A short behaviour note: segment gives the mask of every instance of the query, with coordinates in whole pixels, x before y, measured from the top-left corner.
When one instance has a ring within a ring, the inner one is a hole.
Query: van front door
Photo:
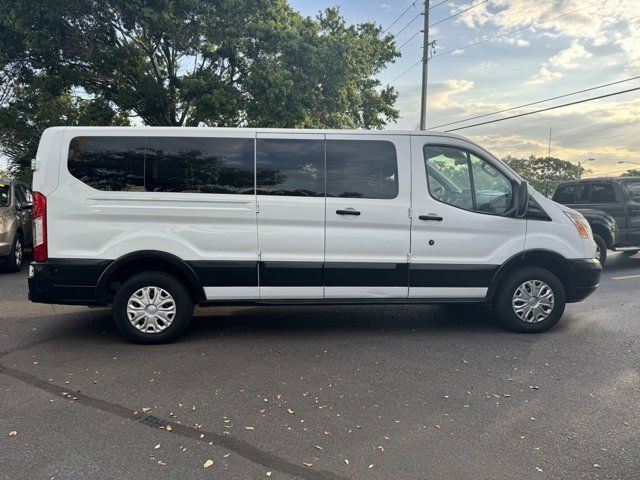
[[[258,210],[258,232],[260,299],[323,299],[324,228],[325,215],[324,180],[325,143],[323,134],[290,134],[258,133],[256,148],[256,179]]]
[[[413,183],[412,196],[411,262],[409,269],[409,297],[415,298],[448,299],[476,299],[485,297],[491,280],[496,271],[506,260],[523,251],[526,231],[526,220],[514,218],[514,197],[508,170],[472,144],[456,139],[431,137],[413,136],[412,141]]]
[[[326,244],[324,273],[325,299],[407,298],[408,293],[408,260],[410,233],[409,207],[410,203],[410,137],[395,135],[346,135],[333,134],[327,135],[326,154]]]

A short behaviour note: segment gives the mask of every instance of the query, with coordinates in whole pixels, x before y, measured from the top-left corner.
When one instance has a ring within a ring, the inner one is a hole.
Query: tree
[[[584,168],[554,157],[536,157],[532,155],[528,158],[519,158],[508,156],[502,160],[511,167],[537,190],[547,196],[551,195],[560,182],[578,178],[585,172]]]
[[[327,9],[315,19],[303,17],[282,0],[58,0],[53,8],[48,0],[2,0],[1,23],[18,35],[20,47],[10,46],[6,61],[11,64],[21,63],[28,72],[44,70],[47,74],[110,102],[120,110],[139,117],[147,125],[174,125],[310,127],[380,128],[399,115],[393,107],[397,94],[392,87],[384,87],[373,77],[399,54],[390,34],[381,38],[381,29],[370,22],[349,27],[336,9]]]
[[[67,89],[61,92],[51,91],[45,77],[34,78],[27,85],[15,87],[13,98],[0,108],[0,152],[9,160],[9,172],[19,180],[30,182],[31,174],[30,166],[31,159],[35,158],[41,134],[47,127],[71,125],[128,125],[128,119],[116,113],[107,102],[100,98],[85,100],[74,95]]]
[[[621,175],[622,176],[640,176],[640,169],[631,169]]]

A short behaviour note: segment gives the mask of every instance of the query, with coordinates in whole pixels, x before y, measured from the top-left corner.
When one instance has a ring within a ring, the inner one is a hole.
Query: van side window
[[[591,188],[591,203],[615,203],[616,201],[615,193],[612,184],[593,184]]]
[[[324,172],[325,142],[320,140],[270,139],[258,139],[257,144],[257,193],[263,195],[277,195],[315,197],[325,197]]]
[[[462,209],[496,215],[505,215],[513,208],[513,188],[509,179],[489,163],[471,153],[454,147],[438,146],[425,146],[424,152],[427,181],[429,192],[433,198],[439,201]]]
[[[559,187],[553,196],[553,201],[563,204],[567,204],[588,203],[588,184],[571,184]]]
[[[145,174],[145,187],[147,191],[163,192],[212,193],[237,194],[254,194],[254,139],[230,138],[184,137],[146,137]]]
[[[396,149],[393,143],[387,141],[365,140],[327,140],[326,145],[326,197],[360,198],[373,199],[392,199],[398,196],[398,174]]]
[[[144,151],[145,141],[144,137],[125,137],[100,136],[96,137],[76,137],[71,140],[68,158],[68,169],[71,174],[84,183],[98,190],[107,191],[144,191]]]
[[[474,210],[474,204],[471,183],[471,177],[467,153],[454,148],[444,147],[426,147],[425,152],[425,160],[429,192],[433,198],[441,202],[467,210]]]

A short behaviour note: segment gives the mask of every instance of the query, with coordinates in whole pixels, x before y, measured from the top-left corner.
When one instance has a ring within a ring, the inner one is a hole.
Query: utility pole
[[[551,147],[552,131],[552,127],[550,127],[549,130],[549,134],[548,151],[548,158],[551,158]]]
[[[421,108],[421,113],[420,130],[422,131],[426,130],[427,89],[428,73],[428,66],[429,48],[430,44],[429,39],[429,0],[424,0],[424,19],[423,42],[423,56],[422,85]]]

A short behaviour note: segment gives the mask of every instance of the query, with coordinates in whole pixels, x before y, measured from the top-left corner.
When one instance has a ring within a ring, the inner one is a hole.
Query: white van
[[[29,276],[30,300],[37,302],[99,306],[112,305],[116,324],[127,339],[145,344],[171,341],[188,326],[195,304],[369,304],[479,302],[492,304],[506,326],[521,333],[549,330],[561,318],[567,302],[581,301],[597,288],[601,272],[589,225],[579,213],[555,203],[533,190],[513,171],[476,143],[459,136],[435,132],[176,128],[59,127],[44,131],[34,164],[34,257]]]

